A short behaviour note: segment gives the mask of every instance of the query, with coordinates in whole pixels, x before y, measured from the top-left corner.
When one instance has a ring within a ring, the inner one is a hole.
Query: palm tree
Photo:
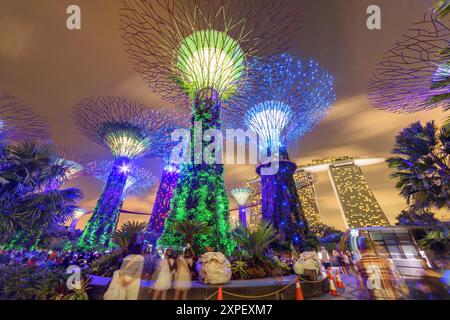
[[[8,146],[0,175],[0,219],[0,240],[9,238],[20,230],[24,230],[31,235],[40,234],[44,230],[62,225],[71,218],[78,202],[82,197],[81,190],[74,188],[58,190],[50,187],[57,181],[61,184],[66,180],[66,171],[71,168],[71,163],[60,160],[59,165],[55,164],[55,155],[49,147],[40,145],[36,143],[24,143],[16,146]]]
[[[448,230],[445,231],[441,230],[433,230],[429,232],[428,232],[425,238],[419,240],[419,245],[425,249],[439,250],[444,252],[448,252],[447,251],[449,240]]]
[[[246,251],[251,257],[258,261],[261,261],[265,252],[270,245],[275,241],[276,237],[276,232],[272,225],[268,221],[263,221],[260,225],[253,229],[249,229],[242,225],[234,230],[233,235],[241,249]]]
[[[430,122],[423,126],[419,121],[412,124],[399,133],[396,139],[396,145],[393,151],[394,156],[387,159],[389,166],[396,170],[391,177],[397,180],[396,188],[400,189],[400,193],[407,201],[413,210],[450,208],[450,171],[449,166],[450,162],[450,129],[445,127],[438,129],[434,122]]]
[[[113,242],[118,246],[121,252],[126,252],[128,249],[136,240],[139,234],[143,234],[147,228],[147,224],[142,222],[141,223],[133,221],[127,221],[122,225],[120,229],[114,232],[112,238]]]
[[[204,222],[198,222],[190,220],[181,220],[183,221],[178,221],[173,224],[173,228],[179,233],[184,236],[186,244],[192,245],[194,236],[205,234],[209,232],[210,230],[209,226]]]

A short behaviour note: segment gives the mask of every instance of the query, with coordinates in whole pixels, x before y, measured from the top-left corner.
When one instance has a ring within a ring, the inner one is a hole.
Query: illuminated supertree
[[[252,193],[252,190],[248,188],[237,188],[230,191],[230,192],[234,198],[239,207],[239,221],[240,225],[247,227],[246,210],[246,206],[249,200]]]
[[[38,115],[33,112],[32,109],[26,106],[18,99],[9,93],[0,91],[0,140],[15,141],[21,142],[41,140],[45,140],[50,138],[50,132],[47,123]]]
[[[171,200],[173,196],[174,190],[177,185],[180,169],[180,164],[174,160],[172,155],[174,145],[167,145],[165,149],[162,148],[158,158],[163,161],[163,169],[158,189],[147,229],[151,237],[148,239],[154,244],[164,231],[164,225],[169,213],[170,209]],[[189,128],[190,124],[189,116],[184,114],[178,114],[172,111],[170,118],[173,122],[174,127],[181,129],[185,129]]]
[[[75,230],[80,219],[82,217],[87,214],[87,211],[84,210],[80,208],[79,208],[74,211],[73,218],[72,220],[69,228],[72,230]]]
[[[224,122],[231,127],[238,128],[247,127],[258,134],[261,154],[266,156],[270,155],[269,161],[262,160],[261,164],[257,167],[257,173],[261,176],[262,196],[262,211],[263,219],[271,222],[279,232],[280,237],[287,241],[292,241],[298,244],[308,229],[307,222],[299,200],[293,175],[297,167],[295,163],[290,161],[287,150],[287,143],[300,137],[314,128],[327,114],[328,110],[335,100],[333,77],[315,61],[297,58],[285,54],[272,57],[265,62],[255,60],[249,62],[255,73],[255,81],[250,81],[241,89],[241,93],[236,98],[228,101],[228,107],[224,113]],[[268,170],[272,166],[275,171]],[[277,167],[273,167],[276,162]]]
[[[133,164],[129,164],[128,177],[124,189],[124,197],[135,195],[140,195],[146,192],[155,185],[156,179],[152,173],[144,168],[137,166]],[[86,164],[85,169],[86,174],[95,177],[101,181],[107,183],[108,177],[114,166],[114,161],[97,161]]]
[[[287,10],[286,5],[283,1],[259,0],[123,0],[121,15],[122,35],[130,58],[139,72],[143,74],[151,89],[169,100],[179,103],[189,97],[192,101],[192,124],[199,122],[203,125],[198,133],[192,125],[191,134],[194,142],[196,135],[202,134],[211,129],[221,129],[220,115],[222,102],[233,96],[238,91],[247,73],[246,60],[251,56],[279,52],[288,39],[287,35],[293,30],[294,22],[288,18],[296,14],[295,10]],[[215,164],[207,163],[198,149],[205,150],[209,142],[201,141],[195,149],[195,143],[191,143],[191,152],[190,163],[183,165],[171,205],[170,219],[166,220],[164,233],[158,242],[165,245],[184,245],[182,236],[170,227],[174,221],[189,220],[202,221],[209,225],[211,232],[194,238],[194,243],[202,249],[212,247],[230,254],[235,245],[230,236],[228,221],[228,197],[224,187],[223,164]],[[215,151],[216,158],[221,156],[221,148]]]
[[[449,50],[450,36],[450,29],[437,17],[435,12],[429,10],[424,16],[424,20],[414,24],[407,32],[386,54],[382,60],[377,66],[369,83],[368,93],[372,104],[375,108],[396,113],[411,113],[441,107],[448,110],[450,95],[450,54]]]
[[[123,201],[125,188],[130,171],[131,161],[142,156],[152,156],[153,152],[158,152],[160,147],[167,143],[171,143],[171,133],[173,129],[166,124],[171,123],[167,117],[159,112],[151,110],[138,103],[117,97],[101,97],[97,98],[84,99],[74,107],[73,116],[77,125],[84,135],[109,149],[115,158],[111,172],[108,177],[106,184],[91,218],[88,223],[79,241],[79,248],[83,250],[96,249],[103,250],[111,247],[110,236],[116,227],[119,214]]]

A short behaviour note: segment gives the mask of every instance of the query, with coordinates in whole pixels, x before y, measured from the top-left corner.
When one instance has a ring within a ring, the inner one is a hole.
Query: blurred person
[[[331,266],[329,253],[325,247],[326,246],[322,246],[321,245],[319,254],[318,254],[321,261],[325,270],[326,270]]]
[[[175,254],[172,248],[168,248],[165,253],[163,258],[160,262],[158,269],[158,276],[156,281],[153,287],[154,292],[153,293],[153,300],[158,300],[161,295],[161,300],[166,300],[167,296],[167,291],[171,288],[173,275],[175,272],[177,267],[176,264]]]
[[[192,269],[194,261],[194,254],[192,249],[188,243],[188,248],[185,248],[184,253],[177,260],[177,264],[175,276],[175,281],[174,285],[175,291],[175,295],[174,300],[179,300],[181,296],[181,300],[187,300],[188,293],[192,286],[192,281],[191,277]]]
[[[141,280],[144,262],[144,258],[142,255],[142,246],[136,243],[129,247],[128,251],[129,255],[125,257],[122,263],[120,271],[120,278],[122,289],[121,296],[121,300],[138,300]]]

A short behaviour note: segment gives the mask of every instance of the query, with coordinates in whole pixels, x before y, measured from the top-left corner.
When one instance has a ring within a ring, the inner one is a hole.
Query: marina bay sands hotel
[[[313,163],[303,166],[299,166],[294,175],[298,195],[304,212],[310,226],[323,224],[316,195],[314,173],[328,171],[329,177],[334,190],[342,217],[346,228],[353,228],[375,226],[388,226],[389,222],[376,199],[362,173],[361,167],[377,164],[384,162],[384,158],[375,158],[361,157],[357,158],[348,157],[330,158],[319,160],[314,160]],[[259,176],[247,181],[248,186],[253,190],[253,197],[251,202],[254,204],[250,218],[250,222],[254,219],[261,215],[261,189]]]

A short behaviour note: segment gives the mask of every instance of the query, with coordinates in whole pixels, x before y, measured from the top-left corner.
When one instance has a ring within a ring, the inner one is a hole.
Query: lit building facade
[[[315,192],[313,173],[301,170],[297,170],[294,175],[294,179],[297,189],[298,196],[299,198],[309,226],[312,229],[317,226],[322,225],[323,223],[320,213],[319,208],[317,201],[316,190]]]
[[[369,187],[363,175],[361,168],[356,165],[354,161],[345,161],[328,165],[328,170],[331,182],[337,198],[341,212],[346,228],[370,227],[375,226],[390,226],[389,222],[372,192]]]

